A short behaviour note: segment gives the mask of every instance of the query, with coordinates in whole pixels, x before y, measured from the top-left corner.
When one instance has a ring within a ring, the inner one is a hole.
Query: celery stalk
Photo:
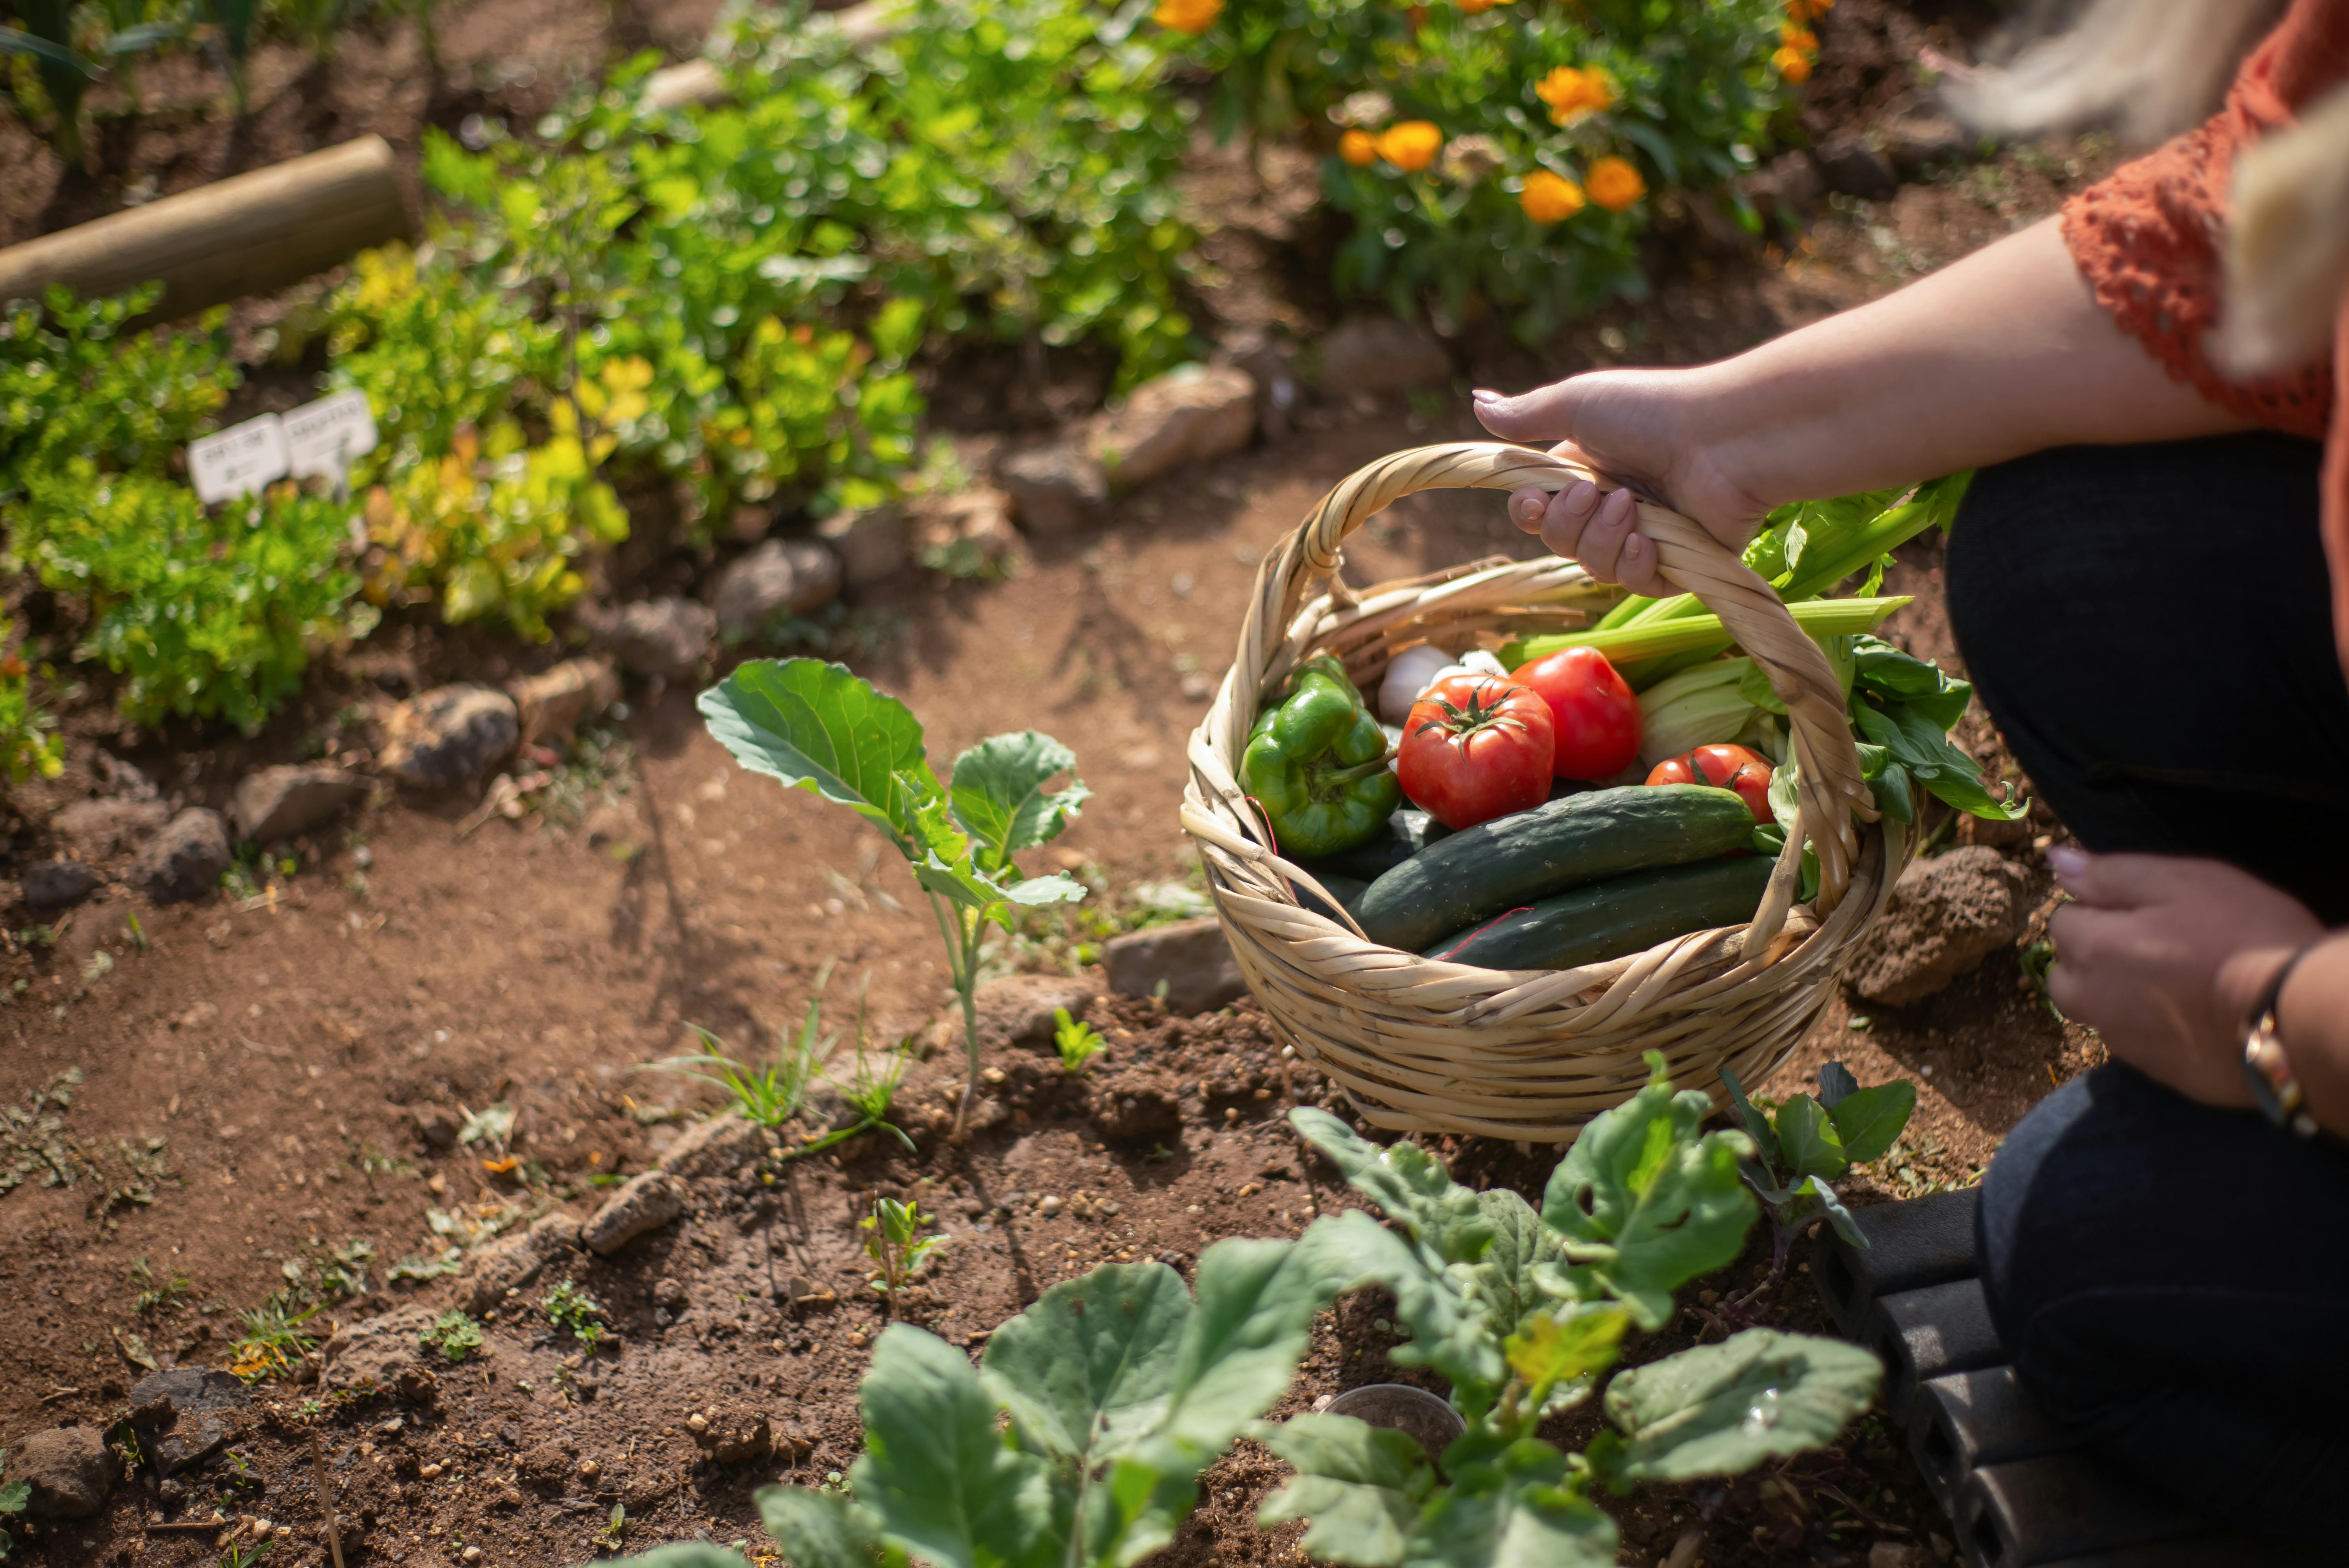
[[[1544,635],[1517,640],[1503,652],[1503,663],[1512,668],[1565,647],[1584,646],[1596,648],[1617,665],[1723,645],[1727,634],[1719,616],[1707,614],[1634,625]],[[1912,601],[1907,595],[1861,599],[1816,600],[1786,606],[1801,629],[1816,638],[1868,632]]]

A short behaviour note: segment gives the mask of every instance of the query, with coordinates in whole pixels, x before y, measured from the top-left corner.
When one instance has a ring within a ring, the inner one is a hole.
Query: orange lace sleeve
[[[2071,199],[2062,211],[2062,231],[2067,246],[2100,301],[2170,372],[2215,403],[2261,425],[2316,439],[2325,436],[2333,401],[2333,372],[2328,362],[2248,383],[2226,379],[2209,363],[2203,342],[2220,316],[2227,187],[2236,155],[2257,138],[2292,121],[2295,107],[2349,77],[2349,0],[2296,0],[2284,20],[2248,57],[2219,114]]]

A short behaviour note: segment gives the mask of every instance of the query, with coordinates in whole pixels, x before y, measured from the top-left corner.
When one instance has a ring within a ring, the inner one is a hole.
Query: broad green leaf
[[[1470,1289],[1487,1312],[1492,1332],[1506,1335],[1513,1330],[1547,1298],[1536,1280],[1536,1271],[1544,1265],[1562,1263],[1564,1254],[1557,1237],[1544,1227],[1533,1208],[1514,1189],[1497,1187],[1475,1193],[1480,1214],[1493,1239],[1475,1262],[1466,1266]]]
[[[1741,1181],[1736,1160],[1751,1147],[1744,1133],[1700,1131],[1712,1102],[1700,1091],[1673,1092],[1660,1053],[1650,1052],[1651,1081],[1631,1099],[1603,1113],[1585,1128],[1547,1185],[1541,1217],[1567,1238],[1568,1258],[1588,1267],[1599,1283],[1626,1304],[1641,1327],[1652,1330],[1669,1321],[1677,1286],[1734,1260],[1756,1215],[1754,1201]]]
[[[1603,1511],[1563,1487],[1564,1456],[1547,1444],[1530,1439],[1509,1445],[1495,1460],[1454,1466],[1452,1489],[1433,1499],[1412,1533],[1404,1559],[1405,1568],[1614,1568],[1618,1552],[1618,1529]]]
[[[613,1562],[611,1568],[753,1568],[749,1560],[734,1551],[698,1542],[669,1544]],[[792,1554],[792,1568],[835,1568],[831,1564]],[[858,1563],[855,1568],[866,1568],[865,1563]]]
[[[1005,896],[1012,903],[1030,907],[1041,906],[1058,903],[1081,901],[1089,892],[1083,883],[1066,874],[1057,872],[1044,877],[1025,879],[1005,889]]]
[[[922,727],[907,708],[837,664],[797,658],[747,662],[698,699],[710,733],[745,767],[849,807],[884,830],[908,859],[918,860],[915,807],[941,794],[924,754]]]
[[[1854,685],[1888,700],[1911,705],[1946,732],[1961,717],[1973,690],[1970,683],[1949,676],[1932,664],[1914,657],[1884,640],[1863,633],[1853,639]]]
[[[23,1513],[28,1504],[30,1494],[29,1481],[18,1480],[0,1489],[0,1513]]]
[[[1674,1481],[1741,1472],[1765,1460],[1785,1457],[1824,1445],[1868,1407],[1882,1372],[1874,1355],[1841,1341],[1752,1328],[1719,1345],[1696,1346],[1618,1375],[1608,1387],[1604,1408],[1626,1436],[1622,1446],[1608,1450],[1609,1479],[1619,1487],[1635,1481]]]
[[[865,1510],[841,1494],[807,1488],[780,1485],[761,1489],[756,1497],[767,1532],[781,1545],[792,1568],[875,1568],[875,1558],[882,1553],[877,1524]],[[888,1553],[902,1563],[903,1553]]]
[[[1454,1183],[1441,1163],[1413,1142],[1402,1141],[1383,1150],[1355,1134],[1333,1115],[1313,1108],[1300,1108],[1289,1113],[1292,1124],[1335,1164],[1349,1184],[1373,1201],[1391,1218],[1400,1222],[1443,1263],[1471,1262],[1480,1255],[1492,1238],[1489,1226],[1479,1207],[1477,1192]]]
[[[1430,1367],[1453,1381],[1454,1405],[1472,1417],[1486,1409],[1507,1376],[1499,1347],[1500,1334],[1491,1326],[1485,1307],[1466,1292],[1466,1267],[1439,1267],[1425,1248],[1413,1246],[1358,1210],[1317,1220],[1297,1244],[1300,1255],[1319,1260],[1326,1277],[1340,1290],[1377,1283],[1395,1297],[1397,1319],[1411,1333],[1408,1341],[1389,1353],[1397,1365]]]
[[[1289,1483],[1265,1500],[1257,1520],[1266,1528],[1299,1518],[1311,1522],[1301,1544],[1309,1556],[1368,1568],[1396,1568],[1403,1560],[1410,1531],[1435,1479],[1419,1442],[1408,1435],[1348,1417],[1309,1413],[1257,1429],[1258,1439],[1299,1472]]]
[[[1013,852],[1042,844],[1057,836],[1068,821],[1077,816],[1091,792],[1075,776],[1075,754],[1050,737],[1031,730],[992,737],[960,754],[954,766],[948,792],[956,820],[982,847],[981,862],[992,871],[1008,864]],[[1066,789],[1049,793],[1045,786],[1063,772],[1071,776]]]
[[[1846,1159],[1852,1163],[1864,1163],[1882,1157],[1897,1140],[1913,1113],[1917,1092],[1913,1081],[1894,1079],[1879,1085],[1856,1090],[1829,1107],[1829,1115],[1843,1145]]]
[[[1216,1455],[1285,1391],[1308,1343],[1312,1315],[1330,1300],[1339,1284],[1316,1255],[1284,1242],[1234,1238],[1216,1243],[1202,1254],[1195,1275],[1195,1305],[1185,1325],[1174,1365],[1168,1416],[1159,1431],[1162,1439],[1199,1455],[1193,1470]],[[1174,1468],[1154,1446],[1144,1460]]]
[[[1511,1368],[1543,1398],[1556,1386],[1584,1383],[1614,1364],[1630,1321],[1628,1309],[1610,1305],[1595,1305],[1535,1315],[1504,1343],[1504,1352]]]
[[[2024,814],[2026,804],[2010,806],[1993,799],[1980,782],[1980,764],[1951,742],[1934,719],[1912,703],[1896,703],[1887,709],[1856,693],[1849,708],[1864,738],[1881,747],[1929,791],[1954,808],[1988,820],[2011,820]]]
[[[1735,1074],[1724,1066],[1721,1076],[1744,1130],[1755,1145],[1757,1159],[1766,1173],[1771,1173],[1771,1159],[1776,1145],[1775,1135],[1767,1116],[1752,1104]]]
[[[1845,1098],[1858,1088],[1857,1079],[1840,1061],[1829,1061],[1819,1069],[1820,1092],[1818,1097],[1822,1104],[1831,1111]]]
[[[1780,1106],[1776,1118],[1779,1164],[1786,1171],[1789,1182],[1798,1183],[1805,1177],[1816,1175],[1831,1181],[1844,1174],[1849,1163],[1840,1137],[1826,1109],[1806,1094],[1795,1094]]]
[[[996,1407],[962,1352],[923,1331],[900,1323],[883,1333],[861,1387],[867,1450],[850,1472],[855,1496],[881,1522],[885,1534],[940,1568],[1041,1568],[1059,1560],[1065,1537],[1054,1540],[1057,1513],[1046,1460],[1007,1446],[997,1431]]]
[[[1086,1491],[1078,1525],[1090,1562],[1127,1568],[1165,1546],[1197,1505],[1196,1472],[1212,1455],[1174,1471],[1139,1459],[1121,1459],[1111,1467],[1106,1484],[1097,1484]]]
[[[1081,1458],[1087,1469],[1119,1453],[1164,1417],[1193,1302],[1179,1275],[1163,1264],[1108,1264],[1054,1288],[992,1334],[982,1359],[982,1380],[1030,1440],[1063,1457]]]
[[[1799,1191],[1816,1203],[1839,1236],[1853,1246],[1862,1250],[1869,1249],[1871,1244],[1866,1235],[1857,1225],[1850,1212],[1826,1182],[1816,1177],[1811,1177]]]

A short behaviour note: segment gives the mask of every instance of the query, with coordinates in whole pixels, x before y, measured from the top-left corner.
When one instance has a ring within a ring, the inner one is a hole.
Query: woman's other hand
[[[2095,1028],[2113,1055],[2190,1098],[2215,1105],[2247,1106],[2251,1103],[2241,1072],[2242,1025],[2250,1008],[2290,954],[2324,934],[2315,916],[2296,900],[2236,868],[2216,861],[2140,854],[2095,855],[2067,846],[2050,850],[2047,858],[2075,902],[2057,911],[2049,925],[2058,955],[2048,978],[2049,996],[2067,1016]]]

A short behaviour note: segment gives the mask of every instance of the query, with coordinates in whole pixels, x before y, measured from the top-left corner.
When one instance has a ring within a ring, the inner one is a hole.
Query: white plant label
[[[299,407],[281,418],[293,477],[320,475],[338,479],[351,459],[373,449],[378,442],[378,429],[366,394],[354,388]]]
[[[201,500],[209,505],[257,490],[289,472],[289,457],[282,425],[276,415],[264,415],[190,444],[186,453],[191,481]]]

